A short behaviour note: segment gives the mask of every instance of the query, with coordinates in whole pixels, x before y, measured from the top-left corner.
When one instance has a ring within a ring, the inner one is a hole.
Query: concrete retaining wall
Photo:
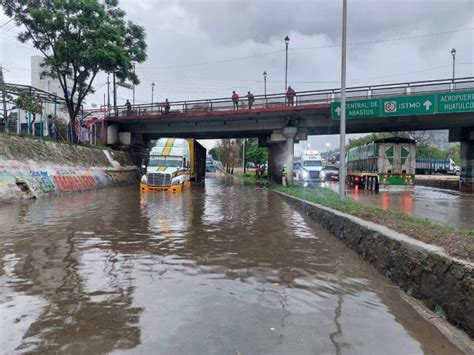
[[[0,203],[24,199],[34,198],[53,193],[76,191],[136,183],[138,179],[136,166],[132,157],[128,153],[58,143],[33,139],[0,135]]]
[[[442,189],[454,190],[459,191],[459,177],[455,176],[439,176],[441,177],[433,176],[426,177],[422,176],[417,176],[415,182],[416,185],[424,186]]]
[[[302,210],[314,220],[344,242],[410,295],[420,300],[432,310],[444,316],[452,324],[466,331],[470,336],[474,338],[474,264],[454,259],[446,255],[440,247],[426,244],[384,227],[332,209],[278,192],[291,204]]]

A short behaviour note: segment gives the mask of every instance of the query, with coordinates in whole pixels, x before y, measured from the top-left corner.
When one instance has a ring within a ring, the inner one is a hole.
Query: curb
[[[441,247],[427,244],[372,222],[366,221],[360,218],[277,191],[271,190],[284,198],[291,204],[303,210],[308,216],[344,242],[364,259],[369,262],[380,272],[389,278],[409,295],[421,301],[426,307],[440,315],[453,325],[465,331],[469,336],[474,337],[474,264],[448,256]]]

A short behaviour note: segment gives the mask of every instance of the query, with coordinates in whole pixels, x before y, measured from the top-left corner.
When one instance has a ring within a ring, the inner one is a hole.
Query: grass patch
[[[313,187],[270,185],[271,188],[277,191],[347,213],[385,226],[418,240],[443,247],[449,255],[462,259],[470,261],[474,261],[474,230],[470,229],[460,229],[449,226],[438,224],[428,220],[412,217],[397,211],[386,210],[366,204],[358,202],[350,198],[346,198],[344,202],[341,202],[337,193],[327,188],[319,187]]]

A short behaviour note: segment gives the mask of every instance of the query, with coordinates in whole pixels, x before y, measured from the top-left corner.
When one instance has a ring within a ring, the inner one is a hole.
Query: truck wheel
[[[460,176],[460,171],[459,170],[455,172],[456,177],[457,176]]]

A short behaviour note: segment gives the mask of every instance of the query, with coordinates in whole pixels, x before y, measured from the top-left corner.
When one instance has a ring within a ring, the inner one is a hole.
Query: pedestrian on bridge
[[[294,98],[296,94],[294,90],[289,86],[286,94],[287,98],[288,106],[293,106],[294,104]]]
[[[239,96],[234,90],[232,96],[233,108],[234,110],[238,110],[239,98]]]
[[[170,110],[170,104],[168,99],[166,97],[166,99],[164,103],[164,108],[165,112],[163,113],[168,114]]]
[[[126,102],[125,107],[126,105],[127,116],[131,116],[132,107],[131,104],[127,98]]]
[[[255,100],[254,96],[249,90],[247,95],[248,103],[248,108],[251,109],[252,109],[252,106]]]

